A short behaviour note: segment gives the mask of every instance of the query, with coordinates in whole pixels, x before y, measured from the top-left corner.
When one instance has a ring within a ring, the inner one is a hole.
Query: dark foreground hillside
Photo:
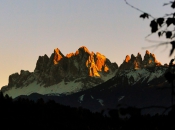
[[[157,115],[153,116],[147,115],[141,115],[139,109],[131,107],[125,108],[119,110],[115,109],[109,111],[108,116],[104,115],[103,112],[99,113],[93,113],[89,110],[81,108],[82,107],[76,108],[61,105],[51,100],[45,103],[42,99],[37,100],[37,102],[31,101],[27,99],[17,98],[19,99],[14,101],[7,95],[4,97],[2,93],[0,93],[0,110],[1,124],[1,128],[5,128],[7,129],[11,128],[26,129],[50,129],[48,130],[55,129],[64,129],[69,130],[73,129],[78,130],[122,130],[130,129],[139,130],[175,130],[175,116],[173,112],[174,111],[170,111],[168,115]],[[122,114],[128,114],[127,118],[120,118]]]

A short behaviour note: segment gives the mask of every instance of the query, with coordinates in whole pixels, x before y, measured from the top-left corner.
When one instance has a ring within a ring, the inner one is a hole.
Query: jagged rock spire
[[[53,59],[54,64],[58,64],[58,63],[64,56],[58,48],[57,48],[55,49],[54,50],[54,61]]]
[[[128,63],[130,60],[131,59],[129,55],[127,55],[124,61],[124,62]]]
[[[155,55],[151,53],[147,50],[146,51],[143,62],[142,63],[143,67],[150,67],[159,66],[162,64],[159,62],[158,61],[155,56]]]
[[[138,53],[136,57],[132,54],[131,55],[131,59],[129,55],[127,55],[123,63],[120,65],[119,70],[130,69],[140,69],[144,67],[149,67],[160,66],[161,64],[156,58],[154,54],[151,53],[147,50],[146,50],[143,61],[142,62],[142,57],[140,53]]]
[[[95,54],[94,52],[90,52],[87,47],[83,46],[82,46],[74,53],[70,53],[65,56],[64,56],[58,48],[54,49],[54,54],[53,52],[50,58],[46,55],[44,56],[40,56],[37,62],[37,64],[34,72],[38,83],[41,83],[46,85],[44,86],[49,86],[58,83],[64,79],[68,79],[71,80],[75,79],[79,77],[88,77],[86,76],[95,77],[100,77],[100,78],[107,75],[108,73],[112,73],[116,71],[118,67],[116,64],[112,63],[103,55],[98,52]]]

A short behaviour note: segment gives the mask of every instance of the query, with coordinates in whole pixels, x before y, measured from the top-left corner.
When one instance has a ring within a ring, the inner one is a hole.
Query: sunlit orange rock
[[[161,66],[161,63],[156,59],[155,55],[151,53],[147,50],[146,50],[143,61],[142,60],[141,54],[139,52],[136,57],[132,54],[131,55],[131,59],[129,55],[126,56],[125,59],[121,65],[120,64],[119,70],[132,69],[140,69],[146,67],[147,67]]]
[[[108,80],[113,77],[116,73],[119,66],[115,63],[111,63],[109,59],[108,59],[103,55],[98,52],[97,53],[91,52],[84,46],[82,46],[74,53],[70,53],[65,56],[64,56],[58,48],[54,49],[54,51],[49,58],[47,55],[41,56],[39,56],[35,67],[34,72],[23,71],[22,70],[20,74],[16,73],[9,76],[9,83],[7,87],[2,89],[5,91],[9,89],[11,89],[11,87],[17,87],[21,88],[29,85],[35,82],[36,82],[37,85],[44,87],[49,87],[53,85],[58,86],[56,85],[61,85],[61,88],[62,87],[68,83],[73,86],[69,89],[76,88],[87,89],[102,83]]]
[[[106,59],[107,60],[105,56],[98,52],[96,52],[96,55],[94,52],[90,52],[85,46],[83,46],[81,47],[75,52],[74,56],[77,57],[75,56],[82,57],[79,59],[84,60],[85,60],[85,64],[88,70],[89,74],[89,76],[94,77],[100,77],[100,76],[99,72],[103,72],[106,73],[110,71],[109,65],[112,69],[113,67],[112,71],[116,69],[116,66],[118,69],[118,65],[114,64],[113,64],[108,60],[110,62],[106,63]],[[88,58],[85,58],[86,57]]]
[[[68,58],[72,58],[70,57],[74,56],[74,53],[70,53],[65,56]]]
[[[80,52],[81,51],[85,52],[89,54],[90,54],[89,50],[84,46],[80,47],[75,53],[75,55],[78,55]]]
[[[65,59],[64,61],[64,55],[62,55],[62,54],[58,48],[54,50],[54,64],[56,64],[60,63],[60,67],[59,68],[61,72],[65,67],[65,69],[69,69],[70,72],[76,73],[77,70],[79,74],[81,71],[82,70],[86,70],[87,68],[88,75],[91,77],[101,77],[99,76],[103,73],[104,74],[110,71],[110,70],[111,67],[112,69],[111,71],[113,71],[119,66],[115,66],[117,65],[112,63],[108,60],[108,64],[106,64],[106,60],[107,60],[105,56],[98,52],[96,52],[96,55],[94,52],[90,52],[87,48],[88,47],[82,46],[74,53],[70,53],[65,56],[68,58],[66,61]],[[60,74],[64,75],[66,74],[62,72]],[[101,74],[98,72],[102,72]],[[62,62],[58,62],[61,61],[62,59]],[[72,62],[73,62],[75,63],[72,64]],[[85,66],[86,68],[86,69],[84,68]],[[110,66],[110,68],[108,67]],[[71,63],[71,66],[70,64]]]
[[[125,61],[127,64],[130,60],[131,59],[129,55],[127,55],[125,59]]]
[[[146,51],[146,55],[150,55],[150,53],[147,49]]]
[[[143,67],[148,67],[161,66],[161,63],[156,59],[155,55],[151,53],[147,50],[146,51],[143,62],[142,65],[143,63]]]
[[[106,66],[105,65],[106,59],[106,57],[98,52],[96,54],[96,65],[98,69],[98,71],[102,71],[102,67]]]
[[[95,76],[100,77],[99,73],[98,73],[96,65],[95,65],[93,62],[89,68],[89,76],[93,77],[97,77]]]
[[[109,71],[109,69],[105,64],[104,71],[107,72]]]
[[[150,56],[154,59],[153,60],[156,66],[161,66],[161,63],[156,59],[155,54],[151,54],[150,52]]]
[[[57,47],[55,50],[54,48],[54,62],[53,60],[54,64],[58,64],[58,63],[63,57],[63,55]]]

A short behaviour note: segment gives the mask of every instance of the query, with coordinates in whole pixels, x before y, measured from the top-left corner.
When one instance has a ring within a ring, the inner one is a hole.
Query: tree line
[[[124,108],[120,109],[112,109],[108,111],[108,114],[104,114],[104,111],[98,112],[91,112],[90,110],[79,107],[72,107],[59,104],[52,100],[45,102],[42,98],[37,100],[36,102],[25,98],[18,98],[17,100],[13,100],[12,98],[7,95],[4,96],[2,92],[0,92],[0,108],[1,128],[7,128],[30,129],[67,129],[74,130],[72,129],[81,130],[110,130],[115,129],[124,130],[134,128],[132,129],[141,130],[139,129],[150,130],[175,129],[174,119],[175,115],[172,109],[168,115],[161,115],[157,114],[153,116],[147,115],[141,115],[140,111],[141,110],[133,107]],[[129,115],[130,116],[122,117],[125,115]]]

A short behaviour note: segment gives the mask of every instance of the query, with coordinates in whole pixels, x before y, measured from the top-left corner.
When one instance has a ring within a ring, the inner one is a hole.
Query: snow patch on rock
[[[124,98],[126,96],[120,96],[122,97],[118,98],[118,102]]]
[[[166,71],[166,67],[165,69],[163,68],[159,69],[161,68],[157,69],[156,70],[156,67],[154,71],[150,71],[149,69],[144,68],[144,69],[128,70],[126,70],[121,73],[120,72],[120,76],[127,75],[125,76],[129,79],[133,79],[130,81],[128,79],[128,81],[130,85],[134,85],[136,83],[140,80],[142,80],[142,82],[146,81],[148,83],[154,79],[161,77],[165,72]]]
[[[103,106],[104,106],[103,101],[102,99],[97,99],[99,103]]]
[[[83,85],[81,82],[76,82],[72,81],[67,84],[66,85],[64,81],[63,81],[57,84],[47,87],[39,86],[41,85],[36,83],[38,82],[34,81],[34,82],[30,84],[26,87],[19,88],[13,87],[7,91],[6,90],[4,94],[7,94],[13,98],[14,98],[20,95],[29,95],[33,93],[36,93],[44,95],[57,95],[64,94],[69,95],[69,94],[77,92],[81,90]]]
[[[84,100],[83,99],[85,95],[86,94],[81,95],[79,98],[80,102]]]

